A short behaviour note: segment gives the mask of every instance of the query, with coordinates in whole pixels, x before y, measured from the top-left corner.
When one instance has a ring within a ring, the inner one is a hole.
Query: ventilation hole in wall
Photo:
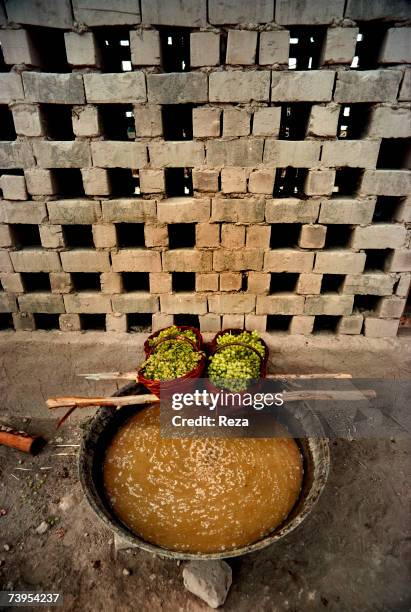
[[[119,168],[112,168],[107,170],[110,189],[110,194],[117,197],[132,196],[138,196],[141,192],[140,187],[139,170],[134,170]]]
[[[409,336],[411,333],[411,294],[409,291],[403,314],[400,321],[398,332],[399,335],[405,335]]]
[[[50,292],[51,290],[49,275],[48,273],[22,273],[21,278],[23,283],[24,291],[28,293],[35,292]]]
[[[149,273],[141,272],[123,272],[121,276],[122,278],[123,292],[149,291]]]
[[[337,331],[338,325],[341,319],[341,316],[325,315],[318,315],[320,316],[315,316],[313,329],[313,333],[334,333]]]
[[[381,49],[387,30],[389,26],[375,22],[370,25],[362,25],[357,36],[357,42],[351,68],[366,70],[375,68],[378,66],[378,62]]]
[[[364,170],[363,169],[343,167],[336,170],[335,181],[332,194],[334,197],[349,196],[357,195],[361,182]]]
[[[302,140],[305,138],[312,104],[296,103],[298,104],[286,104],[281,106],[281,118],[279,135],[279,139]]]
[[[308,171],[307,169],[287,167],[288,168],[278,168],[276,171],[273,195],[275,197],[300,197],[304,195],[304,186]]]
[[[199,328],[200,324],[198,315],[188,314],[177,314],[175,315],[174,316],[174,325],[181,326],[190,326]]]
[[[67,169],[55,169],[51,170],[51,178],[55,195],[73,198],[86,195],[85,194],[82,177],[81,170],[76,168],[71,168]]]
[[[13,243],[16,247],[23,248],[41,246],[41,242],[38,225],[32,224],[10,224],[9,227],[11,234]]]
[[[86,331],[106,331],[106,314],[80,314],[80,324],[81,330]]]
[[[371,108],[368,104],[359,104],[345,105],[341,105],[337,131],[337,137],[340,139],[352,140],[350,139],[361,139],[365,134],[369,123]]]
[[[375,314],[381,301],[381,297],[372,295],[355,295],[354,298],[353,312],[357,313],[366,314]]]
[[[74,291],[78,292],[101,291],[100,277],[100,273],[71,273],[71,278],[72,284]]]
[[[127,314],[127,331],[131,333],[146,333],[151,331],[152,325],[152,313],[133,313],[131,314]]]
[[[349,225],[338,224],[336,225],[332,224],[327,226],[327,230],[325,244],[325,248],[331,249],[336,248],[349,248],[353,231],[353,228]]]
[[[68,64],[67,59],[64,35],[64,31],[56,28],[38,27],[32,27],[24,26],[31,41],[32,46],[35,50],[42,72],[64,73],[71,72],[71,66]]]
[[[162,66],[164,72],[185,72],[190,70],[190,29],[177,28],[159,27],[161,48]]]
[[[63,225],[62,228],[64,242],[67,247],[78,248],[93,248],[94,244],[91,225]]]
[[[144,223],[120,223],[115,225],[116,229],[117,241],[117,245],[120,247],[145,247],[144,232]]]
[[[298,273],[272,273],[270,281],[270,294],[285,292],[291,292],[295,290],[298,281],[299,275]]]
[[[34,318],[35,326],[37,330],[59,330],[59,314],[38,313],[34,313]]]
[[[273,224],[271,226],[270,248],[272,249],[290,247],[295,247],[298,243],[301,228],[301,224],[283,223]]]
[[[14,329],[12,314],[10,313],[0,313],[0,331],[4,331],[12,329]]]
[[[373,221],[374,223],[383,222],[390,222],[395,221],[398,213],[405,199],[406,198],[401,197],[379,196],[378,195],[377,199],[372,222]]]
[[[226,63],[227,48],[228,40],[228,34],[226,30],[221,30],[223,31],[220,31],[219,39],[220,43],[219,52],[220,64],[223,65]]]
[[[4,288],[3,285],[1,281],[1,278],[0,281],[0,292],[4,292]]]
[[[393,251],[392,249],[370,249],[364,251],[366,255],[365,272],[378,271],[386,271],[388,267]]]
[[[130,45],[128,28],[100,28],[94,32],[99,51],[102,72],[110,73],[127,72],[132,70]]]
[[[165,189],[167,197],[176,197],[193,196],[192,170],[189,168],[165,168]]]
[[[291,323],[292,317],[291,315],[267,315],[267,324],[266,329],[268,332],[275,331],[288,331]]]
[[[189,272],[173,272],[172,275],[172,290],[175,292],[191,292],[195,291],[195,273]]]
[[[377,161],[377,168],[388,169],[411,169],[411,139],[382,139],[382,140]]]
[[[244,273],[241,276],[241,286],[240,291],[242,291],[244,292],[248,290],[248,275]]]
[[[177,104],[175,105],[164,105],[162,108],[162,112],[163,134],[164,140],[171,141],[176,141],[193,140],[193,126],[192,113],[193,105],[189,104]]]
[[[168,225],[169,245],[169,249],[190,248],[195,246],[195,223],[183,223],[181,224],[174,224]]]
[[[321,288],[321,293],[340,293],[342,289],[343,283],[345,279],[345,275],[333,274],[324,274],[322,279]]]
[[[72,114],[72,108],[70,105],[58,104],[41,104],[40,108],[46,135],[51,139],[59,141],[75,140],[75,136],[73,131]]]
[[[7,105],[1,104],[0,107],[0,141],[11,141],[16,140],[17,137],[14,124],[13,116],[11,111]]]
[[[134,140],[136,135],[133,106],[130,104],[103,104],[98,107],[102,133],[107,140],[119,140],[121,141]]]
[[[315,69],[319,67],[326,29],[324,28],[291,28],[290,33],[289,62],[289,69],[302,70],[308,70]]]

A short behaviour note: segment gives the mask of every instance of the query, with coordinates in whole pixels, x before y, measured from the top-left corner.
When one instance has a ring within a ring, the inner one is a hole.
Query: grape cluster
[[[208,374],[210,379],[216,386],[224,388],[234,392],[245,391],[249,386],[252,380],[259,378],[261,361],[254,351],[250,350],[244,346],[240,346],[232,343],[239,342],[252,346],[263,358],[265,353],[265,348],[260,339],[257,331],[249,332],[245,331],[240,334],[234,335],[229,332],[217,337],[217,345],[228,347],[220,350],[210,357],[210,362],[208,368]]]
[[[173,325],[166,328],[160,332],[153,338],[148,339],[148,343],[150,347],[154,347],[158,342],[166,338],[186,337],[190,340],[195,343],[197,342],[197,338],[195,334],[192,330],[180,330],[177,326]]]
[[[167,340],[160,344],[156,350],[150,355],[142,365],[142,372],[146,379],[164,381],[171,380],[183,376],[195,368],[196,368],[204,353],[194,350],[192,345],[185,341],[173,340]]]

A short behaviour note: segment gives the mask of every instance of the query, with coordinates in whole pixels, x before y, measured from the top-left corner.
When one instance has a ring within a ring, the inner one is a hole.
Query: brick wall
[[[290,0],[118,0],[102,11],[98,0],[8,0],[0,8],[0,40],[3,57],[0,68],[0,328],[22,330],[45,329],[130,331],[156,329],[174,322],[198,322],[202,330],[212,332],[228,326],[303,334],[325,331],[370,336],[395,336],[406,304],[410,281],[410,182],[411,91],[410,4],[405,0],[313,0],[309,3]]]

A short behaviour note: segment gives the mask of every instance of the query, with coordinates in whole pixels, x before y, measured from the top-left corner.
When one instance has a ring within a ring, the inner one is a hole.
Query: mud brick
[[[192,32],[190,35],[190,64],[192,68],[203,66],[215,66],[219,64],[220,58],[220,34],[213,32]]]
[[[325,243],[326,234],[327,230],[326,226],[322,225],[302,225],[298,245],[302,248],[310,248],[315,249],[322,248]]]
[[[24,293],[24,287],[22,281],[21,274],[17,273],[1,273],[0,278],[1,284],[5,292],[10,293]]]
[[[64,241],[63,236],[62,229],[61,225],[40,225],[39,230],[41,241],[42,246],[46,248],[55,248],[64,247]]]
[[[233,295],[228,294],[226,295],[210,295],[208,299],[209,312],[213,313],[222,314],[244,314],[253,312],[255,308],[256,298],[255,296],[247,294],[236,293]]]
[[[304,314],[311,315],[350,315],[352,312],[354,297],[347,295],[335,295],[327,294],[329,295],[310,296],[306,296],[305,301]]]
[[[363,273],[366,257],[365,253],[353,253],[347,250],[332,251],[320,252],[316,254],[314,270],[315,273],[340,274],[348,274]]]
[[[393,292],[394,284],[396,280],[395,275],[391,274],[377,273],[365,273],[360,275],[349,274],[347,275],[343,284],[343,293],[355,295],[355,294],[364,295],[391,295]]]
[[[289,31],[285,30],[280,30],[278,31],[269,31],[260,33],[259,62],[260,65],[288,64],[289,50],[289,37],[290,39]]]
[[[3,170],[12,169],[28,168],[34,165],[34,159],[31,147],[29,142],[16,141],[12,142],[4,141],[0,143],[0,166]]]
[[[102,293],[90,292],[84,292],[76,294],[69,294],[63,296],[65,308],[67,313],[98,314],[110,313],[112,311],[111,302],[111,297]]]
[[[407,138],[411,136],[411,109],[404,107],[377,106],[372,109],[369,123],[367,131],[367,136],[373,137],[394,138]]]
[[[263,194],[267,194],[271,195],[273,192],[274,183],[275,171],[274,169],[262,169],[252,171],[249,176],[248,189],[250,193]]]
[[[61,314],[59,318],[59,322],[60,330],[68,332],[73,331],[81,331],[81,325],[80,316],[77,314]]]
[[[411,250],[399,250],[395,250],[389,265],[389,270],[397,272],[411,272]]]
[[[160,36],[158,30],[144,30],[134,31],[136,30],[130,32],[131,61],[134,66],[151,66],[160,65],[161,61],[160,56]]]
[[[221,183],[222,187],[221,190],[223,193],[246,193],[247,189],[247,173],[246,169],[242,168],[223,168],[221,172]]]
[[[149,274],[150,290],[151,293],[172,293],[172,275],[168,273],[160,272],[154,272]]]
[[[54,28],[70,29],[73,25],[73,20],[71,6],[69,0],[62,0],[52,5],[48,0],[36,0],[35,4],[30,0],[19,0],[19,2],[8,2],[7,11],[7,15],[10,22],[14,23],[50,27],[51,20]]]
[[[411,101],[411,69],[406,69],[404,72],[404,76],[401,84],[398,99],[400,101]]]
[[[251,65],[255,63],[256,52],[257,44],[258,32],[247,30],[230,30],[228,32],[226,59],[226,64],[239,65]]]
[[[205,169],[203,170],[193,170],[192,173],[193,189],[202,192],[218,192],[218,188],[219,170],[211,170]]]
[[[205,223],[198,223],[196,226],[196,246],[201,248],[208,247],[218,247],[220,243],[220,228],[219,224]]]
[[[281,106],[276,107],[265,107],[256,109],[254,113],[253,124],[253,136],[271,136],[278,137],[279,133],[281,117]]]
[[[122,281],[120,273],[111,272],[101,273],[100,277],[101,291],[104,293],[111,294],[122,293]]]
[[[186,73],[148,74],[147,79],[148,99],[149,103],[162,104],[195,103],[204,103],[208,101],[207,75],[199,72],[188,72]]]
[[[143,249],[122,249],[117,252],[111,254],[113,272],[161,272],[161,256],[159,252]]]
[[[357,335],[361,333],[363,325],[364,320],[362,315],[352,315],[350,316],[342,316],[338,324],[338,328],[337,330],[339,334]]]
[[[222,328],[225,329],[234,328],[238,328],[243,329],[244,327],[244,322],[245,316],[240,314],[234,315],[226,314],[228,315],[223,315],[222,320]]]
[[[331,100],[335,77],[335,73],[331,71],[308,70],[306,71],[272,72],[271,87],[271,102],[326,102]]]
[[[84,74],[84,85],[87,103],[135,103],[147,101],[145,76],[143,72],[135,71],[119,74],[100,74],[96,73]]]
[[[147,247],[168,247],[168,232],[167,225],[145,223],[144,229],[145,243]]]
[[[292,317],[289,330],[291,334],[308,335],[312,333],[314,322],[314,316],[297,315]]]
[[[220,140],[212,140],[207,142],[207,165],[211,167],[230,166],[237,166],[242,167],[255,166],[262,163],[263,147],[263,139],[239,139],[230,141]]]
[[[81,171],[84,191],[86,195],[110,195],[110,186],[108,172],[107,170],[99,168],[82,168]]]
[[[96,248],[106,248],[115,247],[117,243],[115,224],[97,224],[92,226],[93,240]]]
[[[193,133],[194,137],[215,137],[220,136],[220,129],[221,109],[204,107],[193,108]]]
[[[60,253],[63,270],[67,272],[105,272],[110,271],[110,264],[109,253],[101,251],[95,251],[91,249],[75,249],[75,250],[63,252]]]
[[[223,137],[236,136],[248,136],[250,132],[250,114],[244,109],[240,109],[233,108],[224,110],[223,119]]]
[[[232,223],[224,223],[221,227],[221,244],[224,248],[229,249],[242,249],[245,244],[245,229],[244,225],[235,225]]]
[[[263,315],[245,314],[245,329],[249,331],[265,332],[267,323],[267,316]]]
[[[72,285],[71,276],[69,273],[61,272],[53,272],[49,274],[50,282],[51,289],[52,293],[65,294],[70,293],[73,289]]]
[[[12,313],[13,320],[13,324],[16,331],[35,331],[35,322],[33,314],[29,313]]]
[[[154,332],[170,326],[173,325],[173,315],[163,314],[165,313],[157,312],[159,313],[154,313],[152,317],[152,331]]]
[[[404,196],[409,195],[411,188],[411,172],[404,170],[369,170],[364,173],[360,189],[360,194],[371,195]]]
[[[300,273],[297,283],[296,293],[304,295],[313,295],[320,294],[323,275],[321,274],[303,273],[301,275]]]
[[[389,28],[386,32],[379,56],[379,63],[384,64],[402,64],[411,63],[411,47],[410,43],[411,35],[411,27],[405,27],[399,28],[395,27],[393,28]]]
[[[90,105],[82,106],[74,106],[72,112],[73,131],[76,136],[85,136],[89,137],[98,136],[100,133],[100,126],[97,106]]]
[[[383,319],[371,317],[365,317],[364,324],[364,335],[371,338],[390,337],[394,337],[398,334],[399,320],[397,319]]]
[[[292,249],[280,249],[264,253],[264,270],[274,272],[309,272],[313,269],[314,253],[305,252]]]
[[[27,196],[26,185],[24,176],[20,176],[3,174],[0,177],[0,188],[3,194],[3,198],[10,200],[27,200]]]
[[[319,218],[319,223],[330,224],[369,224],[372,220],[375,208],[376,198],[366,199],[362,200],[356,199],[343,198],[339,199],[322,200]]]
[[[5,313],[16,312],[17,310],[16,300],[15,296],[6,294],[1,292],[0,297],[0,311],[1,313]]]
[[[266,294],[269,292],[271,275],[259,272],[248,272],[248,281],[247,288],[250,293],[255,294]]]
[[[310,196],[323,195],[331,195],[333,190],[335,179],[335,170],[310,170],[308,173],[304,189],[305,194]]]
[[[380,102],[391,102],[395,101],[399,85],[402,78],[402,72],[399,70],[365,70],[363,71],[339,71],[338,73],[334,97],[335,101],[341,103]]]
[[[105,141],[95,141],[91,143],[91,149],[93,165],[102,168],[140,168],[145,166],[147,162],[147,148],[145,144],[137,142]],[[83,165],[92,165],[90,163]]]
[[[181,197],[176,197],[160,200],[157,205],[158,217],[159,223],[181,223],[204,222],[208,221],[210,217],[210,199],[205,199]]]
[[[173,26],[200,27],[207,25],[207,19],[206,4],[205,0],[142,0],[141,6],[142,10],[142,22],[150,24]]]
[[[380,140],[370,141],[359,140],[359,141],[350,140],[345,142],[340,140],[333,142],[325,142],[323,146],[321,164],[325,166],[344,167],[367,168],[371,169],[376,167],[380,146]]]
[[[250,248],[257,248],[268,249],[270,242],[271,230],[270,226],[255,225],[246,227],[246,246]]]
[[[267,140],[264,149],[264,164],[273,164],[278,167],[285,167],[290,166],[300,168],[318,165],[320,156],[321,146],[320,142],[310,141]]]
[[[142,223],[146,221],[156,221],[156,202],[153,200],[146,200],[134,198],[124,198],[120,199],[112,200],[102,202],[103,222],[120,223]]]
[[[411,280],[411,274],[399,274],[399,279],[396,290],[396,295],[400,297],[407,297],[409,292]]]
[[[23,136],[42,136],[44,133],[44,127],[39,108],[37,105],[23,104],[15,104],[11,109],[16,133]]]
[[[307,132],[309,136],[330,137],[336,137],[340,111],[340,105],[333,103],[324,105],[313,105],[311,109],[308,126],[308,130]]]
[[[9,226],[5,224],[1,224],[3,225],[0,225],[0,247],[9,247],[14,245],[14,239],[11,233]]]
[[[233,272],[224,272],[220,274],[220,281],[219,285],[220,291],[240,291],[242,284],[242,274]]]
[[[310,2],[302,4],[296,0],[277,0],[275,7],[275,22],[282,25],[289,25],[302,24],[306,25],[329,24],[336,20],[342,19],[344,12],[344,0],[331,0],[326,3],[321,0],[311,0]]]
[[[4,104],[8,104],[13,101],[17,100],[21,100],[24,98],[24,94],[21,76],[14,72],[0,74],[0,103]]]
[[[138,24],[141,20],[139,4],[132,0],[117,0],[116,3],[98,0],[74,0],[72,1],[75,20],[90,27],[99,26],[112,26],[132,24]]]
[[[406,303],[406,299],[401,299],[397,297],[384,297],[381,301],[378,307],[377,312],[378,316],[385,318],[400,318],[403,314]]]
[[[190,292],[182,293],[167,295],[161,295],[160,298],[161,311],[167,314],[190,314],[203,315],[207,313],[207,297],[205,296]]]
[[[93,200],[83,200],[69,199],[67,200],[57,200],[47,202],[47,206],[50,222],[58,224],[90,224],[95,223],[101,219],[101,203]]]
[[[6,251],[4,250],[0,250],[0,272],[5,272],[12,273],[13,271],[13,266],[10,258],[10,254]]]
[[[379,223],[379,224],[355,228],[352,243],[353,248],[358,249],[368,249],[397,248],[405,246],[407,232],[404,226],[397,224],[383,224]]]
[[[64,36],[67,58],[68,63],[74,66],[99,66],[99,55],[94,35],[92,32],[83,32],[79,34],[75,32],[65,32]]]
[[[45,103],[72,104],[83,104],[85,101],[83,81],[83,75],[75,73],[66,73],[62,74],[54,73],[23,72],[22,77],[26,101],[32,102]]]
[[[273,19],[273,2],[270,0],[257,0],[254,2],[245,2],[239,3],[238,0],[224,0],[224,3],[219,0],[209,0],[208,4],[209,18],[210,23],[215,24],[237,24],[252,23],[254,24],[271,22]]]
[[[152,137],[161,136],[163,132],[162,127],[161,107],[151,104],[147,106],[140,105],[134,106],[134,113],[136,136],[139,137]]]
[[[304,302],[305,298],[302,296],[295,295],[291,293],[285,293],[271,296],[257,296],[256,311],[256,315],[267,314],[273,315],[278,314],[283,314],[287,315],[302,314],[304,309]]]
[[[30,201],[26,202],[15,202],[4,200],[0,200],[0,222],[5,223],[41,223],[47,220],[47,214],[44,202],[34,202]]]
[[[40,293],[32,293],[19,296],[18,299],[19,307],[21,311],[29,313],[43,313],[58,314],[66,312],[65,311],[62,295],[52,295],[48,293],[38,292]]]
[[[158,298],[152,295],[148,292],[142,292],[138,291],[125,294],[112,296],[112,303],[113,311],[121,313],[139,313],[158,312]]]
[[[55,187],[51,171],[44,169],[26,169],[24,173],[26,181],[26,187],[28,192],[32,195],[50,195],[54,194],[56,190]]]
[[[91,165],[91,156],[89,143],[84,141],[43,141],[37,140],[33,142],[33,150],[36,157],[38,166],[42,168],[80,168]]]
[[[127,332],[127,317],[125,314],[117,313],[110,313],[106,315],[106,331],[111,332],[118,332],[122,333]]]
[[[204,164],[204,144],[201,142],[169,142],[149,142],[149,152],[151,164],[157,167],[191,167]]]
[[[403,19],[411,19],[411,9],[407,0],[375,0],[371,3],[363,3],[356,0],[348,0],[345,13],[345,17],[349,19],[361,21],[372,21],[377,19],[381,19],[391,21],[397,21]]]
[[[211,220],[215,222],[250,223],[258,223],[264,221],[264,216],[265,202],[263,199],[253,198],[235,199],[213,198],[212,203],[212,211]]]
[[[167,251],[162,254],[163,268],[165,271],[184,272],[212,272],[212,253],[207,251],[194,250],[190,249],[174,249],[176,250]]]
[[[209,96],[210,102],[251,102],[252,100],[259,101],[269,101],[270,71],[253,71],[249,72],[231,71],[225,71],[223,72],[212,72],[209,76]]]
[[[359,28],[336,27],[327,29],[321,63],[326,65],[335,64],[346,64],[351,65],[355,52]]]
[[[0,42],[2,49],[5,63],[9,65],[22,64],[36,66],[40,66],[40,59],[27,30],[21,29],[16,30],[0,30]]]
[[[218,315],[209,313],[209,314],[199,316],[200,328],[201,332],[205,333],[209,332],[210,333],[215,333],[221,330],[221,317]]]
[[[219,287],[219,275],[215,273],[208,273],[202,274],[200,273],[196,275],[196,282],[195,287],[197,292],[201,292],[218,291]]]
[[[235,251],[223,249],[221,249],[214,252],[213,263],[213,269],[217,271],[245,271],[249,270],[258,271],[262,270],[263,258],[263,252],[259,249],[243,249]]]
[[[320,204],[318,201],[312,200],[301,200],[294,198],[283,198],[279,199],[267,200],[266,205],[265,218],[268,223],[312,223],[317,221]]]

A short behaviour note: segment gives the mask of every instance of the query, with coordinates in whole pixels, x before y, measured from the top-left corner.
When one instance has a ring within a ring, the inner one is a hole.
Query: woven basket
[[[219,332],[215,335],[213,339],[210,343],[208,347],[208,351],[210,355],[213,355],[220,346],[217,342],[217,338],[227,333],[229,333],[235,336],[240,334],[244,332],[244,329],[234,328],[229,328]],[[267,345],[264,340],[260,336],[259,340],[264,347],[265,351],[260,367],[260,377],[265,379],[267,372],[267,366],[269,355],[269,350]],[[225,344],[224,347],[225,347],[230,345]]]
[[[183,376],[169,381],[164,381],[149,379],[144,376],[144,366],[138,370],[138,382],[142,384],[153,394],[160,398],[160,387],[162,396],[168,397],[174,393],[183,393],[188,392],[192,385],[194,380],[202,377],[206,366],[206,355],[203,353],[195,368]],[[194,342],[184,337],[177,337],[173,338],[163,338],[151,351],[156,348],[160,344],[166,341],[186,342],[192,345],[194,352],[201,352]]]
[[[191,330],[196,336],[197,340],[195,344],[197,349],[200,350],[203,348],[203,340],[202,336],[200,332],[197,328],[190,326],[175,326],[181,331]],[[162,331],[167,330],[169,326],[168,327],[161,329],[150,335],[144,343],[144,351],[147,358],[156,347],[156,345],[150,347],[149,341],[155,339]],[[177,335],[175,338],[179,338]]]

